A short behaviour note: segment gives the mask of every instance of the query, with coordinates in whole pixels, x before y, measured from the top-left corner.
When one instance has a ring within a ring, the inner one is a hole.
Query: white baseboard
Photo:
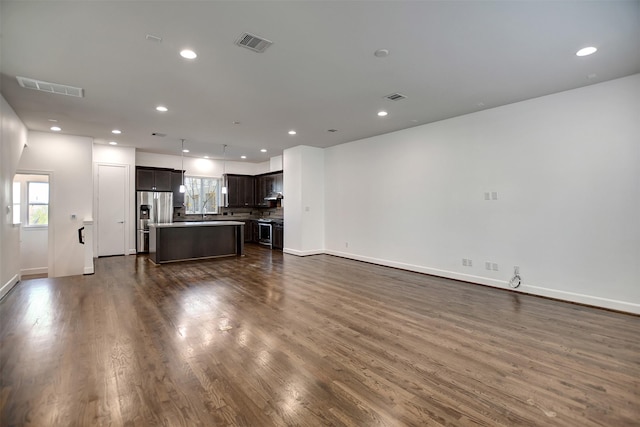
[[[18,274],[16,274],[6,283],[0,289],[0,299],[1,299],[19,282],[20,278]]]
[[[510,287],[507,281],[498,280],[479,276],[465,274],[451,271],[432,268],[387,260],[328,250],[323,253],[350,259],[426,274],[468,282],[498,288],[539,296],[614,310],[636,314],[640,314],[640,304],[588,295],[557,290],[546,288],[525,283],[524,282],[516,289]]]
[[[288,248],[283,248],[283,252],[285,253],[294,255],[299,256],[304,256],[317,255],[326,253],[326,251],[322,250],[313,250],[301,251]]]
[[[38,268],[32,268],[22,269],[20,273],[21,276],[29,275],[42,274],[48,274],[48,267],[40,267]]]

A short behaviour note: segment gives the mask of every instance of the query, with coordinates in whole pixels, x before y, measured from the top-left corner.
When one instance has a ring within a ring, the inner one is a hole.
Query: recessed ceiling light
[[[56,123],[59,121],[55,119],[48,119],[49,122],[53,122]]]
[[[114,146],[118,144],[118,143],[114,141],[110,141],[109,144],[110,145],[114,145]]]
[[[248,157],[246,155],[242,155],[241,158],[241,159],[245,159]]]
[[[385,49],[379,49],[375,51],[374,54],[377,57],[385,57],[389,55],[389,50]]]
[[[292,135],[296,135],[297,132],[295,130],[291,130],[287,132],[289,133],[287,134]]]
[[[121,130],[115,129],[111,131],[114,134],[120,134],[122,133]]]
[[[183,149],[182,152],[185,153],[189,153],[189,150],[187,149]]]
[[[387,116],[388,113],[385,111],[380,111],[376,114],[381,117]]]
[[[598,48],[594,47],[585,47],[576,52],[576,55],[579,56],[587,56],[592,54],[596,52]]]
[[[260,150],[262,153],[266,153],[267,151],[267,149],[262,149]]]
[[[194,51],[187,49],[185,49],[180,52],[180,54],[181,56],[186,59],[194,59],[198,56],[197,55]]]
[[[204,159],[209,159],[209,156],[206,156],[205,154]]]
[[[52,126],[51,128],[50,126],[50,130],[55,131],[53,132],[58,132],[62,130],[60,127],[56,126]]]
[[[156,110],[160,112],[167,112],[168,110],[168,108],[164,106],[161,105],[156,107]]]

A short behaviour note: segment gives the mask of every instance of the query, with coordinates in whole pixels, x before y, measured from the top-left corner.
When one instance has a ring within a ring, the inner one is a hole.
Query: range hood
[[[280,192],[271,192],[273,193],[269,193],[264,199],[264,200],[271,201],[276,201],[282,199],[283,199],[283,194]]]

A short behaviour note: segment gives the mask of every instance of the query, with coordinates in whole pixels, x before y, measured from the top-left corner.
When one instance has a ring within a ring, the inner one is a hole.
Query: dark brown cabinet
[[[136,191],[172,191],[172,171],[168,169],[146,168],[136,168]]]
[[[258,221],[253,220],[251,221],[252,235],[252,242],[258,242],[259,238],[259,226]]]
[[[278,249],[282,250],[283,248],[283,231],[284,229],[283,225],[275,224],[274,224],[272,228],[272,248],[274,249]]]
[[[227,199],[226,206],[232,208],[247,207],[251,207],[255,206],[255,177],[248,175],[237,175],[227,174],[225,177],[225,181],[227,189]]]
[[[270,202],[264,199],[269,195],[273,193],[282,193],[283,189],[283,172],[275,172],[256,176],[256,206],[261,207],[270,207]]]
[[[185,194],[180,192],[180,187],[182,183],[182,171],[172,171],[171,176],[171,186],[173,194],[173,207],[179,208],[184,206],[184,198]]]
[[[247,220],[245,221],[244,222],[245,226],[244,227],[244,241],[247,242],[253,242],[254,240],[253,225],[256,221],[252,220]]]

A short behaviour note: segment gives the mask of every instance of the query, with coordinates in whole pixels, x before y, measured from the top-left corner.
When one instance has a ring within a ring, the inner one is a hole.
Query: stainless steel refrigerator
[[[137,191],[137,205],[136,209],[137,221],[137,253],[145,253],[149,251],[149,223],[171,223],[173,216],[173,194],[170,192],[155,192]]]

